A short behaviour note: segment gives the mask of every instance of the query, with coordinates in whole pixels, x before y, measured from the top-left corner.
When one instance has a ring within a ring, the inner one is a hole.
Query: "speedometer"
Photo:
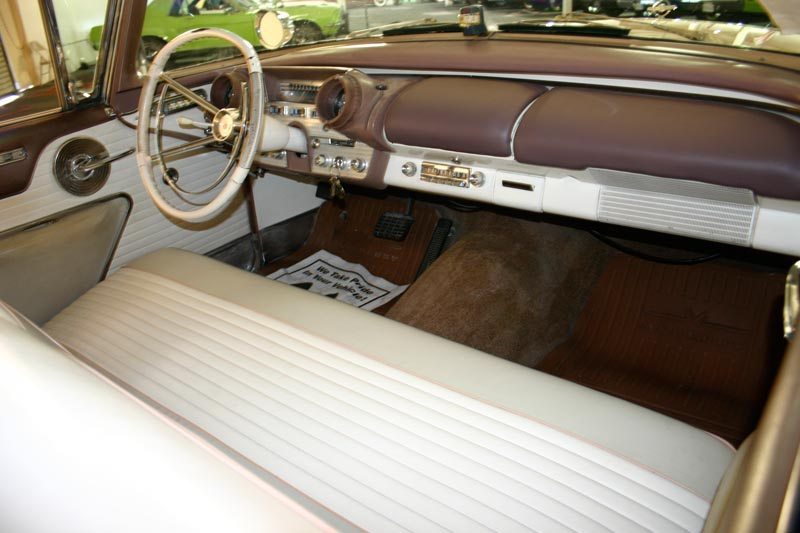
[[[337,121],[346,110],[348,92],[344,82],[344,76],[335,76],[325,81],[320,88],[317,97],[316,104],[320,117],[327,122]]]
[[[346,96],[344,88],[342,88],[335,97],[333,103],[332,112],[333,110],[333,117],[339,116],[346,103]]]

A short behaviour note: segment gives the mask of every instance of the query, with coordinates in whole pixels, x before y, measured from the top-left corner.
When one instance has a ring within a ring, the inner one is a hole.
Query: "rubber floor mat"
[[[556,348],[543,360],[538,369],[653,409],[720,436],[737,446],[755,427],[785,347],[781,334],[779,315],[783,288],[783,276],[708,263],[694,266],[674,266],[648,262],[626,256],[619,256],[612,259],[591,293],[570,340]]]
[[[294,264],[321,250],[325,250],[350,262],[361,264],[373,274],[398,285],[406,285],[413,281],[422,262],[439,218],[434,209],[419,202],[415,203],[413,213],[414,221],[404,241],[397,241],[377,238],[372,234],[383,212],[403,212],[408,203],[401,199],[378,199],[356,195],[348,195],[344,209],[331,201],[325,202],[320,209],[312,232],[305,244],[298,250],[289,256],[268,264],[260,271],[265,276],[277,270]],[[394,301],[375,310],[383,315]]]

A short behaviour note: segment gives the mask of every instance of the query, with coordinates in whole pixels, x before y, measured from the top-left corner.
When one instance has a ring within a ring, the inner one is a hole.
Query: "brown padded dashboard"
[[[667,47],[656,41],[580,37],[580,43],[567,43],[562,36],[518,35],[503,37],[500,33],[485,40],[476,40],[447,34],[359,40],[300,49],[288,49],[270,56],[262,62],[265,69],[288,67],[311,68],[330,67],[403,71],[451,71],[466,72],[479,76],[484,72],[535,75],[579,76],[585,78],[609,79],[613,78],[657,81],[748,92],[800,106],[800,58],[778,53],[766,54],[759,51],[675,43]]]
[[[745,101],[726,95],[678,91],[672,86],[656,92],[653,85],[628,88],[557,83],[513,74],[469,75],[463,72],[400,72],[377,69],[366,71],[332,67],[284,68],[276,87],[290,86],[302,76],[316,86],[316,97],[301,104],[271,99],[269,109],[278,109],[281,121],[303,127],[309,140],[306,160],[310,174],[324,181],[334,174],[343,182],[378,188],[395,187],[474,202],[597,221],[783,253],[799,253],[800,238],[792,237],[800,215],[800,116],[756,99]],[[283,160],[272,158],[261,161],[277,169]],[[278,73],[267,68],[268,78]]]
[[[431,77],[409,86],[398,95],[389,107],[385,122],[385,135],[390,142],[496,156],[511,156],[511,141],[512,131],[520,115],[531,102],[546,91],[546,87],[531,83],[491,79],[477,79],[458,77]]]
[[[495,165],[511,161],[537,169],[544,167],[570,170],[603,169],[700,182],[750,190],[761,196],[800,201],[800,122],[778,112],[732,102],[628,91],[611,88],[551,87],[523,80],[441,75],[397,76],[321,67],[267,69],[268,85],[277,87],[279,82],[302,77],[326,87],[326,80],[342,79],[348,96],[339,117],[326,117],[323,126],[372,150],[376,162],[394,152],[407,153],[408,149],[437,150],[464,155],[496,157]],[[385,186],[376,165],[367,165],[362,184],[375,187]],[[348,158],[348,148],[310,148],[309,160],[320,154]],[[326,91],[319,92],[317,107],[328,105]],[[329,175],[328,167],[310,166],[312,173]],[[357,172],[342,178],[358,178]]]
[[[562,87],[553,89],[539,98],[523,116],[514,140],[515,159],[523,163],[571,169],[600,168],[641,173],[662,177],[684,179],[748,189],[764,196],[800,200],[800,123],[775,113],[724,103],[592,89]]]

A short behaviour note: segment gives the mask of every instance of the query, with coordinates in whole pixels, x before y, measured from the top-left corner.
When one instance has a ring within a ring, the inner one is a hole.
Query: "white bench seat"
[[[231,268],[206,258],[175,250],[165,250],[136,261],[89,292],[47,324],[45,330],[94,367],[207,440],[325,522],[337,528],[379,530],[700,531],[718,483],[733,457],[733,450],[714,436],[637,406],[442,339],[343,304]]]

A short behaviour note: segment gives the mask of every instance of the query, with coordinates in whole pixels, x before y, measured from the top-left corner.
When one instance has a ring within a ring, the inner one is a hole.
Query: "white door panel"
[[[212,222],[194,225],[168,219],[152,203],[141,183],[134,156],[130,156],[113,163],[108,181],[102,189],[90,196],[83,197],[73,196],[62,189],[53,176],[53,162],[57,148],[68,139],[75,137],[89,137],[100,141],[112,155],[131,148],[135,143],[135,131],[114,120],[55,140],[44,149],[36,164],[31,186],[21,194],[0,200],[0,231],[29,223],[93,200],[120,193],[127,193],[133,200],[132,212],[111,265],[112,270],[148,252],[165,247],[177,247],[200,253],[205,253],[247,233],[249,229],[246,204],[240,196],[223,216]],[[183,159],[175,165],[180,171],[181,183],[184,187],[198,189],[208,184],[220,173],[226,162],[224,154],[210,152]],[[190,117],[200,120],[200,114],[195,109]],[[176,143],[165,138],[165,146]]]

